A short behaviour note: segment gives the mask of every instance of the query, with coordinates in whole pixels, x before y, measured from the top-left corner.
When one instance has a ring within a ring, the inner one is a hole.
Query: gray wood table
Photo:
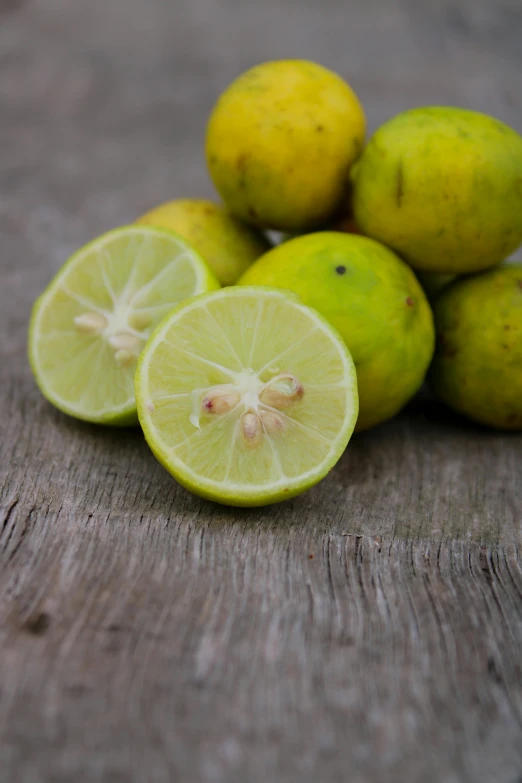
[[[276,57],[305,56],[338,70],[353,84],[366,106],[371,130],[390,115],[413,105],[448,103],[487,111],[521,130],[521,0],[300,0],[124,0],[0,0],[0,351],[0,781],[9,783],[74,782],[141,783],[333,783],[338,782],[515,783],[522,781],[522,436],[487,432],[458,419],[429,397],[416,400],[398,419],[354,439],[338,466],[320,486],[292,502],[262,510],[231,510],[199,500],[180,488],[155,461],[138,431],[108,431],[78,423],[55,412],[37,393],[25,357],[27,320],[33,300],[73,249],[102,231],[134,219],[141,211],[169,197],[212,194],[202,155],[205,119],[216,96],[237,73],[254,63]]]

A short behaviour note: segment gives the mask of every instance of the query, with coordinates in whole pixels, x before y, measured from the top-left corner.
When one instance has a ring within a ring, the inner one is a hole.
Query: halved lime
[[[61,269],[34,305],[29,332],[29,358],[38,386],[46,398],[59,409],[71,416],[96,423],[125,425],[137,422],[133,380],[137,358],[152,330],[173,307],[186,298],[217,288],[219,284],[202,259],[185,240],[171,232],[151,227],[134,225],[120,228],[105,234],[80,249]]]
[[[139,420],[151,449],[162,464],[184,486],[198,495],[226,504],[242,506],[264,505],[295,496],[321,480],[342,455],[354,428],[358,411],[357,381],[353,361],[340,335],[314,310],[303,305],[294,294],[266,287],[231,287],[194,298],[169,314],[155,331],[140,357],[135,381]]]

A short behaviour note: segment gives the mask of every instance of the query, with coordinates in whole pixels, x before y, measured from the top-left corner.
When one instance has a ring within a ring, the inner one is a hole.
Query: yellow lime
[[[91,422],[123,425],[137,422],[133,382],[137,358],[153,328],[176,305],[185,298],[217,288],[219,284],[200,257],[185,240],[173,233],[151,227],[134,225],[121,228],[105,234],[80,249],[61,269],[34,305],[29,334],[29,359],[39,388],[51,403],[67,414]]]
[[[360,412],[356,429],[361,430],[373,426],[396,414],[414,394],[422,384],[434,350],[434,331],[432,314],[424,293],[411,269],[391,251],[373,240],[353,234],[334,232],[320,232],[289,240],[260,258],[240,279],[240,284],[278,286],[296,292],[305,304],[315,308],[340,332],[352,354],[357,370],[360,405]]]
[[[140,358],[136,375],[136,396],[140,422],[152,451],[172,475],[192,492],[221,503],[242,506],[264,505],[295,496],[320,481],[335,464],[349,441],[357,416],[358,405],[356,375],[351,357],[338,333],[316,312],[305,306],[292,294],[267,288],[231,287],[195,298],[179,306],[155,330]]]
[[[352,171],[355,220],[364,233],[394,249],[416,269],[456,275],[479,271],[500,263],[522,243],[522,137],[513,129],[493,118],[476,112],[450,107],[431,107],[407,110],[385,123],[373,136]]]
[[[140,217],[137,222],[161,227],[175,231],[185,238],[202,256],[223,286],[234,284],[245,270],[261,255],[270,249],[271,244],[261,231],[247,224],[230,214],[224,207],[202,199],[177,199],[160,205]]]
[[[349,183],[349,169],[361,152],[365,134],[365,116],[359,100],[349,85],[336,74],[315,63],[301,60],[281,60],[260,64],[240,76],[222,94],[213,110],[207,129],[206,152],[210,174],[218,191],[229,209],[240,218],[263,227],[293,232],[304,231],[326,223],[340,207]]]

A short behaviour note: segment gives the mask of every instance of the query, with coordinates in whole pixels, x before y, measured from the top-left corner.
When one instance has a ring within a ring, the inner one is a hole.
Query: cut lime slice
[[[45,397],[60,410],[74,417],[97,423],[122,425],[137,423],[133,381],[137,358],[152,330],[171,309],[184,299],[220,286],[201,258],[184,239],[171,232],[146,226],[134,225],[117,229],[105,234],[82,248],[64,265],[34,305],[29,332],[29,359],[38,385]]]
[[[295,496],[321,480],[341,456],[351,436],[358,414],[357,382],[353,361],[341,337],[318,313],[302,304],[292,293],[265,287],[232,287],[194,298],[177,307],[157,328],[140,357],[135,382],[139,418],[147,440],[155,455],[180,483],[198,495],[229,505],[252,506],[267,504]]]

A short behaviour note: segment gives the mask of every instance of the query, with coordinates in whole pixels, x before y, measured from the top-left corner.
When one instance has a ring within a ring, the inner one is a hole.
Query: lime
[[[179,199],[159,205],[140,217],[136,222],[161,227],[175,231],[188,240],[203,257],[222,285],[233,285],[248,266],[272,246],[261,231],[247,224],[230,214],[223,206],[201,199]]]
[[[358,400],[354,364],[341,338],[318,313],[302,304],[294,295],[271,288],[231,287],[186,301],[166,317],[153,334],[139,360],[135,383],[139,418],[147,440],[156,457],[180,483],[198,495],[229,505],[258,506],[293,497],[320,481],[339,459],[351,436],[357,416]]]
[[[382,245],[366,237],[341,232],[320,232],[292,239],[273,249],[256,261],[240,279],[239,284],[276,286],[296,292],[305,304],[315,308],[341,333],[352,355],[357,369],[360,409],[357,430],[367,429],[389,418],[399,411],[421,386],[434,351],[434,330],[432,314],[424,293],[413,272],[398,256]]]
[[[508,430],[522,430],[522,262],[506,264],[484,273],[463,278],[445,288],[435,302],[434,309],[437,337],[437,348],[430,372],[431,385],[444,402],[459,412],[485,425]]]
[[[402,112],[382,125],[371,138],[352,170],[354,216],[363,233],[391,247],[416,269],[453,275],[477,272],[498,264],[514,251],[522,242],[522,136],[513,129],[492,117],[469,110],[452,107],[420,107]]]
[[[209,119],[206,140],[206,155],[210,175],[227,208],[237,216],[255,225],[287,232],[303,232],[323,225],[331,220],[344,201],[350,168],[363,149],[366,122],[363,108],[351,87],[337,74],[315,63],[302,60],[278,60],[260,64],[240,75],[220,96]]]
[[[145,226],[127,226],[107,233],[78,250],[58,273],[34,305],[29,332],[29,358],[36,381],[44,396],[55,406],[71,416],[96,423],[125,425],[137,422],[133,382],[137,357],[154,327],[180,301],[195,294],[218,288],[219,284],[198,254],[180,237],[170,232]]]

